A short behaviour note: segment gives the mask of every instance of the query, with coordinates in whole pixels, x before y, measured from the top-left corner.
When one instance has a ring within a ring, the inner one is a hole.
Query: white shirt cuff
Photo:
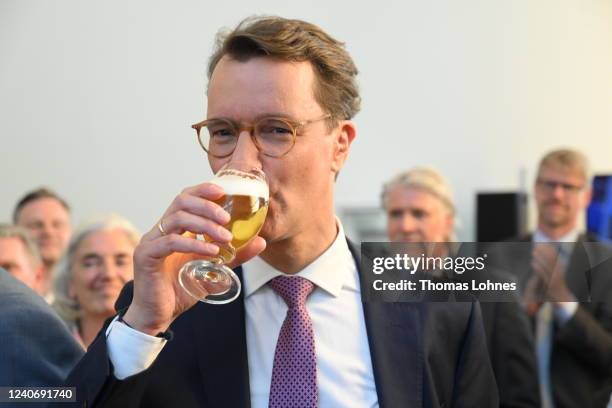
[[[578,302],[556,302],[554,309],[555,317],[558,323],[562,326],[574,316],[578,307]]]
[[[149,368],[168,341],[162,338],[148,335],[132,328],[121,322],[117,321],[118,315],[108,327],[106,331],[108,352],[109,358],[114,368],[114,375],[117,379],[122,380],[128,377],[139,373]]]

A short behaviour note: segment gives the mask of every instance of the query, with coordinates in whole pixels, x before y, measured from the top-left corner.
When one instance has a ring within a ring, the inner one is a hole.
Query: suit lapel
[[[363,304],[364,315],[374,374],[375,383],[380,407],[400,406],[405,407],[422,407],[423,373],[423,347],[421,335],[420,322],[417,304],[411,303],[398,303],[368,302]],[[360,255],[356,247],[348,240],[349,248],[355,260],[361,281],[364,282],[360,265]]]
[[[244,304],[243,291],[238,299],[230,303],[222,305],[214,305],[199,303],[193,307],[197,310],[193,315],[192,323],[195,333],[197,356],[204,384],[205,393],[210,407],[250,407],[250,390],[246,338]],[[235,271],[242,283],[242,269],[238,267]]]
[[[590,271],[591,267],[589,258],[583,244],[586,241],[582,235],[574,245],[574,247],[567,268],[565,278],[569,289],[576,297],[578,299],[583,301],[590,300]]]

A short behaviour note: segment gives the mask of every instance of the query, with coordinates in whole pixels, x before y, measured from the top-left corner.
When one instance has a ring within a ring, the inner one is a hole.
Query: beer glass
[[[265,175],[262,170],[254,168],[244,163],[235,163],[223,167],[210,182],[223,188],[225,193],[223,197],[214,201],[226,210],[230,214],[231,220],[225,227],[233,234],[233,240],[227,244],[218,244],[220,249],[216,256],[187,262],[179,272],[179,281],[182,288],[195,298],[202,302],[214,304],[222,304],[231,302],[239,296],[241,289],[241,284],[235,273],[225,265],[233,260],[237,251],[251,241],[259,232],[264,222],[267,213],[269,201],[269,191]],[[203,235],[203,239],[212,242],[209,236]]]

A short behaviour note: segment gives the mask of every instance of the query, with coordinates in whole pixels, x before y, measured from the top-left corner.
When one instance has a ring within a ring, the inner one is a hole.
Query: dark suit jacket
[[[555,325],[551,358],[551,380],[556,408],[593,407],[602,406],[595,402],[598,395],[612,379],[612,253],[609,248],[599,245],[594,237],[582,236],[576,243],[572,252],[565,275],[566,282],[570,290],[580,299],[590,299],[590,302],[580,302],[575,315],[561,327]],[[530,258],[526,256],[513,256],[514,268],[518,274],[525,276],[524,271],[529,271]],[[524,242],[532,242],[532,235],[519,239]]]
[[[364,313],[373,366],[376,387],[380,407],[498,407],[497,390],[487,355],[478,303],[364,303]],[[151,367],[146,371],[121,381],[114,378],[112,365],[107,356],[106,337],[102,331],[68,379],[67,385],[76,385],[81,405],[119,407],[250,407],[249,375],[246,342],[244,300],[242,296],[234,302],[220,306],[199,303],[176,319],[171,327],[175,338],[167,344]],[[128,285],[118,302],[121,309],[130,304],[132,289]],[[352,254],[357,257],[355,248],[351,246]]]
[[[487,345],[492,366],[499,391],[501,408],[536,408],[540,406],[540,397],[533,337],[527,316],[518,302],[483,302],[480,303]]]
[[[472,292],[470,298],[476,297],[480,302],[487,347],[499,393],[500,408],[537,408],[541,405],[534,341],[529,319],[520,304],[520,297],[513,292],[503,293],[496,291],[480,291]],[[482,271],[473,270],[466,274],[457,274],[453,272],[436,272],[436,278],[445,281],[451,281],[467,283],[471,285],[472,280],[483,282],[490,280],[494,282],[514,282],[513,277],[507,273],[493,265],[489,265]],[[451,244],[449,247],[451,256],[477,256],[474,251],[483,245],[465,244],[467,245]],[[464,293],[455,293],[455,296],[464,297]],[[447,295],[441,298],[449,299]]]
[[[57,386],[63,384],[68,374],[83,354],[83,350],[74,339],[61,319],[41,297],[6,271],[0,268],[0,386]]]

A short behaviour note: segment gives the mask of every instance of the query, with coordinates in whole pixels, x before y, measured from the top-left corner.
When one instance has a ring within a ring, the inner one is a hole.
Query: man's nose
[[[560,199],[564,196],[565,192],[564,187],[560,184],[556,184],[553,189],[552,192],[552,194],[555,198]]]
[[[408,214],[405,213],[402,217],[401,222],[401,227],[403,232],[411,232],[415,229],[416,225],[415,219],[412,215]]]
[[[53,233],[53,228],[51,224],[50,223],[46,223],[42,225],[41,230],[42,234],[46,236],[51,236]]]
[[[245,162],[261,168],[260,153],[255,143],[250,130],[242,130],[239,135],[236,142],[236,146],[233,152],[230,160],[230,164],[233,162]]]

